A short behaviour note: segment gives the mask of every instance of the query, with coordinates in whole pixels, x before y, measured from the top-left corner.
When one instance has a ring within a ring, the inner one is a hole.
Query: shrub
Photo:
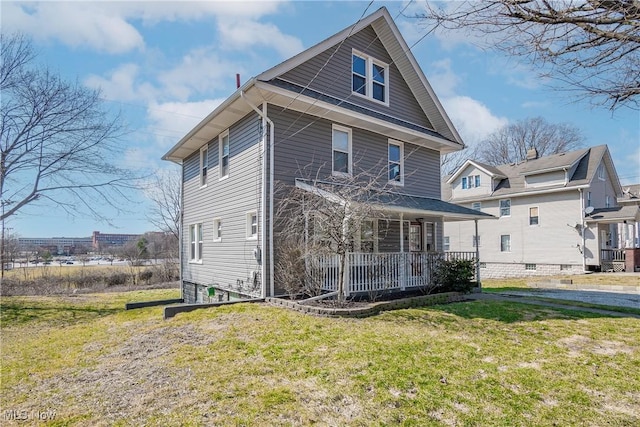
[[[138,273],[138,277],[140,281],[144,281],[148,284],[150,280],[153,276],[154,275],[152,270],[146,269],[148,270],[141,271]]]
[[[472,280],[474,276],[474,261],[470,260],[455,259],[453,260],[442,260],[435,268],[433,278],[440,292],[460,292],[469,293],[473,287]]]
[[[125,273],[120,272],[116,272],[108,276],[106,282],[107,282],[107,286],[111,286],[124,285],[127,281],[129,277],[129,275]]]

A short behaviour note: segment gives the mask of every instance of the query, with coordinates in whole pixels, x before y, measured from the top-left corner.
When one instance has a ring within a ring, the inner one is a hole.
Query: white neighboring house
[[[480,270],[483,278],[513,277],[558,274],[578,274],[588,270],[624,270],[625,246],[638,246],[632,239],[623,240],[620,234],[621,224],[636,224],[639,218],[637,205],[619,205],[623,192],[607,145],[602,145],[543,157],[534,150],[529,150],[526,160],[521,163],[491,166],[469,159],[452,175],[442,179],[442,199],[499,217],[497,221],[484,221],[479,224],[478,242],[474,237],[474,223],[469,221],[444,223],[444,249],[451,251],[472,251],[477,243],[481,249]],[[636,225],[629,233],[637,235],[638,231]]]

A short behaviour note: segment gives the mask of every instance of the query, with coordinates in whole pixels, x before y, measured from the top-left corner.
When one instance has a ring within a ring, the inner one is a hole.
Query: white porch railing
[[[428,253],[405,252],[401,253],[348,253],[345,260],[344,279],[345,294],[374,292],[409,289],[429,286],[432,282],[432,275],[434,268],[439,261],[455,259],[475,260],[475,252],[432,252]],[[337,291],[340,277],[340,259],[338,255],[316,255],[307,259],[307,267],[309,276],[323,291]]]

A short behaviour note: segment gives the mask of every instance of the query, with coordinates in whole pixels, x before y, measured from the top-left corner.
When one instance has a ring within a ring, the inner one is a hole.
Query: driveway
[[[519,291],[512,290],[499,293],[506,296],[529,296],[549,298],[564,300],[569,300],[602,305],[623,307],[640,308],[640,292],[631,290],[620,292],[615,291],[585,290],[546,289],[545,289],[532,289]]]

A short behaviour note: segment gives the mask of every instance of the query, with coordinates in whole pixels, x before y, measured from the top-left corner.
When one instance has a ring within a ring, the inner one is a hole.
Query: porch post
[[[404,253],[404,239],[403,220],[403,214],[401,211],[400,216],[400,252]]]
[[[480,268],[479,254],[478,225],[478,224],[478,218],[474,219],[475,232],[476,250],[476,263],[475,261],[476,267],[476,275],[477,287],[481,290]]]

